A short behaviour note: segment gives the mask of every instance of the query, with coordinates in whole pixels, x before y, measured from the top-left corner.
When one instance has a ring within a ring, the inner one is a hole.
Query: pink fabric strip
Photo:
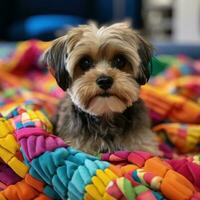
[[[31,127],[29,128],[25,128],[17,130],[15,130],[15,135],[18,141],[22,138],[31,136],[32,135],[36,135],[34,136],[39,135],[51,135],[44,130],[45,129],[35,127]]]

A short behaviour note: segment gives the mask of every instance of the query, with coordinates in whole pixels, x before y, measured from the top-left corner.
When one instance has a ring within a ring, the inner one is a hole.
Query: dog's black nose
[[[113,78],[109,76],[103,75],[101,75],[101,76],[97,78],[96,82],[101,89],[107,90],[108,89],[112,86],[113,82]]]

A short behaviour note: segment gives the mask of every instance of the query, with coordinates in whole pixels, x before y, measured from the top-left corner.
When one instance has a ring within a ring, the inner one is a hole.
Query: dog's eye
[[[116,68],[121,69],[126,65],[126,58],[122,55],[118,55],[114,57],[112,61],[112,67]]]
[[[85,71],[92,67],[93,66],[93,62],[92,58],[88,57],[84,57],[80,59],[82,60],[79,61],[79,65],[81,69]]]

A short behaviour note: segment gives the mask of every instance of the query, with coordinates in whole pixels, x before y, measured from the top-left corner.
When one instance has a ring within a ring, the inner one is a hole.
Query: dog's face
[[[94,24],[90,25],[83,25],[72,29],[64,36],[55,40],[50,48],[45,52],[44,59],[53,75],[54,75],[59,85],[63,90],[67,90],[74,104],[87,113],[98,116],[108,115],[114,113],[121,113],[134,102],[138,100],[140,85],[144,84],[148,81],[149,77],[148,65],[151,59],[152,53],[152,46],[144,40],[140,35],[131,29],[127,23],[116,23],[116,24],[98,29]]]

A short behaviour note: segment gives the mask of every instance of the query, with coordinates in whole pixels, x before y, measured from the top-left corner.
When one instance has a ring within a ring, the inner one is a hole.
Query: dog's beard
[[[106,97],[99,96],[92,98],[92,99],[89,104],[88,109],[87,109],[89,113],[99,116],[105,115],[109,115],[113,113],[119,113],[123,112],[126,108],[127,107],[125,103],[117,97],[116,96],[112,96]]]
[[[135,80],[126,73],[116,71],[112,74],[114,77],[114,82],[112,87],[107,92],[103,91],[96,85],[96,81],[97,75],[93,69],[91,72],[88,72],[80,78],[76,80],[69,91],[69,93],[74,104],[84,111],[92,115],[99,116],[110,115],[114,113],[122,113],[127,107],[131,106],[134,102],[138,100],[139,92],[139,87]]]

